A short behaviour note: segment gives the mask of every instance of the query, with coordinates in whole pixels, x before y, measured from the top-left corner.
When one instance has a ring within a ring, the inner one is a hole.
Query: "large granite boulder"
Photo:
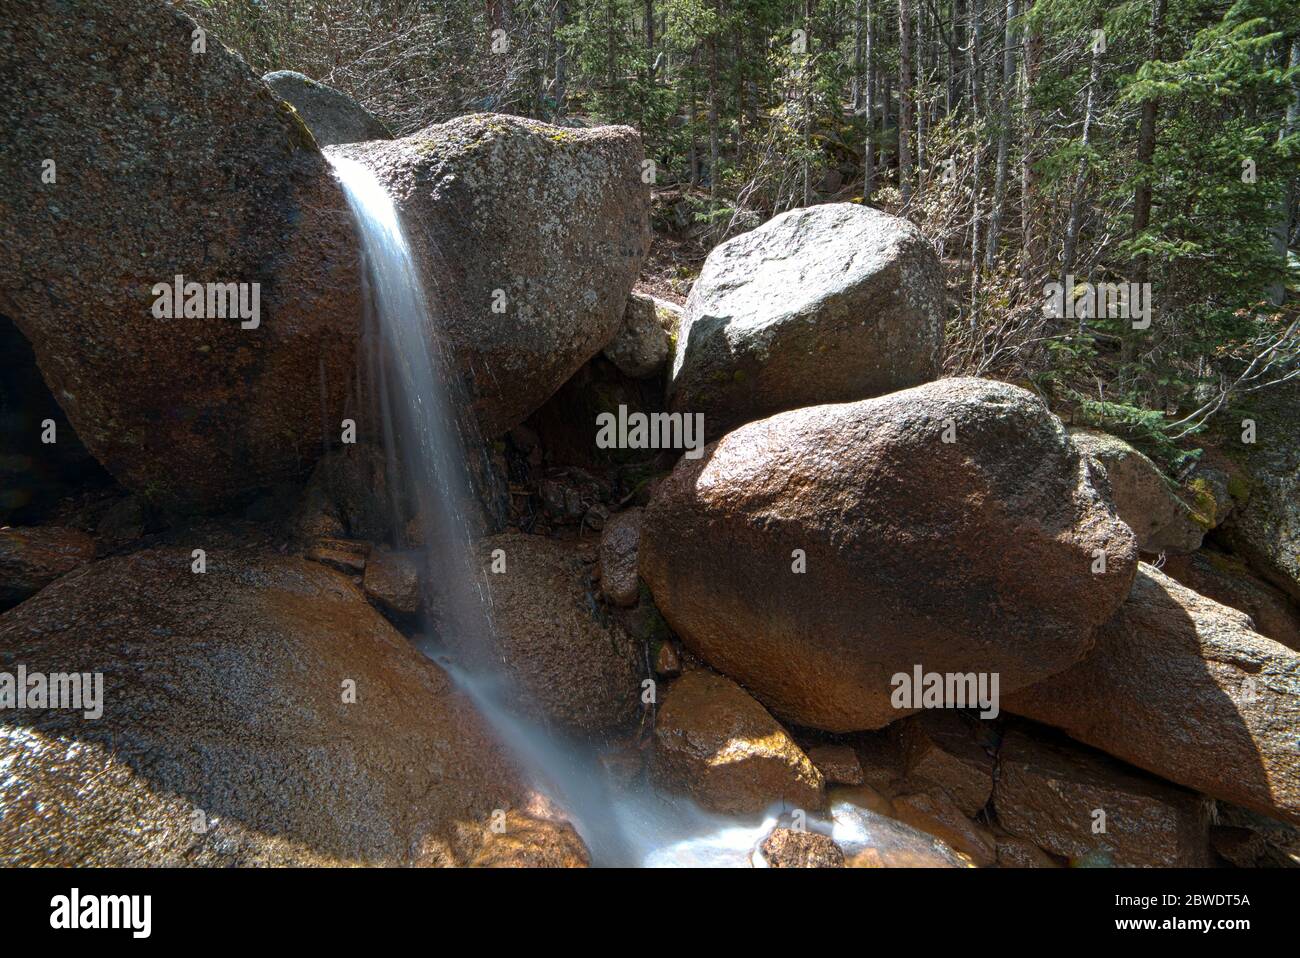
[[[188,548],[164,548],[104,560],[56,582],[0,618],[0,671],[102,674],[101,716],[87,719],[85,709],[4,709],[0,722],[0,864],[90,866],[309,864],[468,864],[488,845],[496,811],[522,812],[532,798],[509,755],[446,675],[390,627],[347,579],[323,566],[284,556],[215,550],[206,553],[206,572],[195,573]]]
[[[1256,632],[1293,650],[1300,651],[1300,607],[1281,590],[1254,575],[1246,564],[1238,558],[1212,549],[1202,549],[1188,556],[1169,556],[1159,570],[1193,591],[1248,615]]]
[[[1272,816],[1300,823],[1300,655],[1252,631],[1249,617],[1189,590],[1143,563],[1131,593],[1112,620],[1098,631],[1096,648],[1080,664],[1035,686],[1004,696],[1005,709],[1060,728],[1070,736],[1167,779]]]
[[[263,81],[281,98],[292,106],[310,130],[319,147],[390,138],[391,134],[385,125],[352,97],[295,71],[281,70],[263,75]]]
[[[707,448],[699,460],[684,459],[656,490],[645,512],[640,550],[640,570],[665,618],[688,646],[716,668],[739,681],[781,719],[836,732],[879,728],[916,710],[909,698],[896,708],[894,675],[923,673],[997,674],[1003,696],[1069,667],[1090,651],[1094,629],[1111,616],[1130,588],[1136,567],[1135,539],[1095,486],[1091,471],[1057,418],[1033,395],[1012,385],[976,379],[952,379],[856,403],[805,408],[741,427]]]
[[[704,414],[707,436],[715,438],[734,426],[782,411],[815,404],[858,400],[920,384],[938,376],[945,313],[938,256],[919,230],[905,220],[856,204],[839,203],[792,210],[713,249],[691,291],[677,337],[669,390],[672,410]]]
[[[30,341],[43,376],[84,444],[124,486],[173,506],[208,507],[304,471],[321,452],[323,434],[336,435],[354,368],[354,351],[361,312],[359,262],[354,230],[343,195],[302,121],[211,34],[197,53],[194,22],[170,4],[152,0],[123,0],[71,9],[57,0],[17,0],[0,23],[0,120],[8,144],[0,154],[0,306]],[[182,276],[180,302],[166,302],[178,280]]]
[[[564,128],[512,116],[477,113],[433,126],[405,138],[332,148],[372,168],[394,197],[447,334],[483,433],[491,438],[520,423],[615,337],[649,240],[648,189],[641,177],[642,147],[638,134],[628,127]]]

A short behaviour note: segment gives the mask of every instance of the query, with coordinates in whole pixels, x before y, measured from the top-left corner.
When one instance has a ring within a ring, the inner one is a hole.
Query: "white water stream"
[[[427,642],[422,651],[438,662],[467,692],[533,778],[533,784],[563,809],[587,844],[595,865],[630,866],[700,865],[739,866],[750,865],[750,852],[776,822],[776,809],[760,820],[735,821],[704,812],[688,800],[647,788],[630,792],[609,781],[593,745],[556,738],[509,707],[519,697],[502,673],[471,665],[494,657],[464,653],[494,648],[489,598],[479,573],[470,522],[472,495],[465,451],[480,442],[477,436],[462,436],[451,368],[443,351],[443,339],[394,203],[380,181],[362,163],[331,152],[330,160],[354,214],[364,255],[370,330],[379,355],[371,357],[391,476],[400,474],[407,483],[428,555],[430,606],[440,610],[439,640]],[[901,847],[943,863],[931,840],[887,818],[842,802],[834,806],[831,821],[809,819],[809,828],[833,834],[848,856],[867,847]]]

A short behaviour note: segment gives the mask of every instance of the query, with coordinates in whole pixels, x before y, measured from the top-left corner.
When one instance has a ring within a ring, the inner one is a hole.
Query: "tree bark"
[[[1083,206],[1090,166],[1089,158],[1101,70],[1101,55],[1097,45],[1094,41],[1092,49],[1081,143],[1083,150],[1076,173],[1072,190],[1070,208],[1066,226],[1061,267],[1062,278],[1074,269],[1081,226]]]
[[[1001,96],[1001,112],[999,124],[994,196],[991,209],[985,255],[985,265],[991,271],[996,265],[1000,244],[1006,196],[1006,186],[1008,175],[1008,156],[1012,117],[1011,109],[1016,71],[1014,36],[1015,30],[1016,0],[1007,0],[1005,17]]]
[[[909,141],[913,120],[913,99],[910,87],[913,81],[913,71],[911,45],[912,30],[911,11],[911,0],[898,0],[899,42],[899,119],[897,124],[899,168],[899,186],[904,204],[910,202],[912,195],[912,153]]]
[[[1155,150],[1158,101],[1154,96],[1142,102],[1136,158],[1140,167],[1134,193],[1134,210],[1132,228],[1132,234],[1135,238],[1149,227],[1152,206],[1153,160]],[[1153,61],[1160,58],[1160,41],[1166,9],[1166,0],[1153,0],[1149,36],[1149,59]],[[1148,281],[1149,257],[1140,254],[1136,262],[1136,281],[1140,283]]]

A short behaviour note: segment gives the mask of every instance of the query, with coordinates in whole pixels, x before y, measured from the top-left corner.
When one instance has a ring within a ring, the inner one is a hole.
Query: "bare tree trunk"
[[[970,227],[971,301],[972,318],[976,315],[976,310],[981,273],[982,207],[982,186],[983,132],[980,125],[984,114],[983,103],[983,87],[981,75],[983,9],[981,0],[969,0],[968,13],[970,28],[968,46],[968,69],[971,85],[971,115],[976,133],[976,138],[972,169],[972,211]]]
[[[913,81],[913,72],[911,44],[912,27],[911,18],[911,0],[898,0],[899,32],[899,57],[900,61],[899,78],[899,118],[897,128],[898,135],[899,181],[900,192],[904,203],[910,202],[912,195],[912,155],[909,139],[911,134],[913,101],[910,87]]]
[[[1135,188],[1132,230],[1134,238],[1149,227],[1152,201],[1153,159],[1155,150],[1158,101],[1154,96],[1142,102],[1136,157],[1140,167]],[[1149,36],[1149,59],[1158,60],[1160,53],[1160,36],[1162,32],[1167,0],[1153,0]],[[1136,282],[1147,282],[1149,269],[1149,257],[1140,254],[1136,263]]]
[[[968,77],[973,116],[977,117],[982,113],[983,94],[982,71],[982,50],[983,34],[982,29],[983,9],[982,0],[968,0],[968,21],[970,25],[968,43]]]
[[[1295,203],[1296,180],[1293,175],[1284,192],[1282,207],[1278,210],[1273,231],[1273,241],[1274,249],[1285,269],[1287,263],[1291,213]],[[1285,139],[1300,129],[1300,80],[1293,81],[1293,95],[1289,102],[1283,127],[1280,131],[1280,138]],[[1289,68],[1294,71],[1300,66],[1300,36],[1292,39],[1289,57]],[[1269,290],[1270,300],[1274,305],[1280,305],[1284,302],[1286,294],[1285,284],[1280,280]]]
[[[812,104],[811,99],[812,77],[812,41],[815,0],[805,0],[804,15],[804,28],[806,32],[806,49],[800,69],[802,88],[804,158],[802,162],[802,203],[805,207],[811,204],[812,196],[810,163],[808,158],[812,149]]]
[[[1039,276],[1044,257],[1044,245],[1039,193],[1039,174],[1034,165],[1033,145],[1038,142],[1039,119],[1033,96],[1037,81],[1043,41],[1037,28],[1031,28],[1026,35],[1024,45],[1024,84],[1022,94],[1021,183],[1021,274],[1026,283]],[[1032,7],[1033,0],[1026,0],[1025,12]]]
[[[865,113],[864,174],[864,201],[870,201],[874,191],[875,161],[873,142],[875,115],[874,102],[876,90],[876,80],[872,0],[865,0],[865,58],[867,75],[866,82]]]
[[[925,65],[927,48],[925,28],[925,8],[923,4],[916,10],[916,45],[914,56],[916,63],[915,105],[917,134],[915,148],[915,157],[918,179],[924,185],[926,162],[925,158],[928,100]]]
[[[556,51],[555,56],[554,96],[555,104],[555,118],[559,118],[564,115],[565,98],[567,90],[568,48],[560,33],[567,24],[568,8],[567,0],[556,0],[553,16],[553,31]]]
[[[692,51],[690,65],[689,94],[689,116],[688,120],[689,140],[688,153],[690,172],[690,183],[692,187],[697,186],[700,181],[700,170],[699,155],[695,130],[696,117],[698,113],[698,85],[697,80],[698,58],[698,47]]]
[[[863,35],[863,16],[862,12],[863,0],[854,0],[853,25],[853,67],[851,81],[851,105],[854,115],[859,115],[862,109],[864,62]]]
[[[716,35],[710,35],[707,42],[708,62],[708,97],[709,101],[708,126],[710,157],[709,180],[710,196],[716,198],[718,187],[719,155],[719,114],[718,101],[719,93],[717,43]]]
[[[1071,200],[1063,246],[1061,272],[1063,277],[1074,269],[1090,163],[1089,159],[1101,68],[1101,55],[1098,44],[1094,42],[1092,46],[1091,62],[1088,82],[1081,144],[1082,151],[1071,194]]]
[[[985,256],[985,265],[990,271],[995,267],[1001,240],[1002,223],[1004,214],[1008,173],[1008,156],[1012,117],[1012,102],[1016,69],[1014,40],[1016,8],[1016,0],[1007,0],[1005,17],[1001,99],[994,197],[991,210]]]

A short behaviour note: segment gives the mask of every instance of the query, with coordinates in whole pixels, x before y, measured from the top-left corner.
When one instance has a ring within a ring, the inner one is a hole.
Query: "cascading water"
[[[760,820],[740,822],[705,813],[688,800],[652,791],[624,791],[608,781],[592,744],[560,740],[508,707],[518,696],[502,673],[483,666],[492,661],[493,635],[489,595],[477,566],[470,516],[473,502],[466,452],[480,441],[457,415],[450,368],[442,349],[442,338],[394,202],[376,176],[362,164],[333,150],[327,152],[357,222],[365,264],[372,367],[391,475],[400,474],[409,486],[411,512],[417,519],[434,576],[425,576],[431,606],[439,610],[438,638],[424,641],[421,650],[439,663],[470,696],[533,777],[535,785],[565,810],[599,865],[749,865],[751,851],[777,820],[775,810]],[[808,820],[809,827],[832,834],[848,854],[865,847],[900,846],[942,864],[945,856],[927,839],[890,820],[847,804],[836,804],[830,821]]]

